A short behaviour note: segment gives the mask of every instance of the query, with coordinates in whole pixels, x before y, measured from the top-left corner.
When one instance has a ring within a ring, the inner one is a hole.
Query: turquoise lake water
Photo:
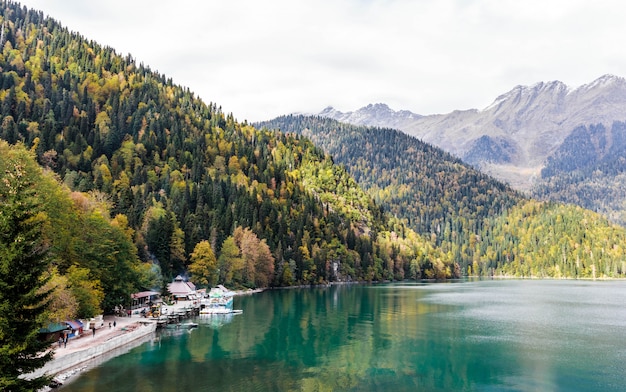
[[[626,390],[626,282],[493,280],[438,283],[402,283],[378,285],[346,285],[323,288],[272,290],[249,296],[235,297],[234,308],[244,310],[242,315],[209,316],[196,319],[200,326],[191,330],[165,330],[155,338],[86,372],[61,390],[67,391],[621,391]]]

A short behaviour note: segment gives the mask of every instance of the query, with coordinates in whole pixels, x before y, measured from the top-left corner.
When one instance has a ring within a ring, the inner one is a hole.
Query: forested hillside
[[[350,173],[378,204],[383,206],[399,218],[405,219],[409,227],[428,236],[435,245],[443,247],[446,252],[450,251],[456,260],[463,260],[469,246],[470,233],[480,233],[484,218],[497,215],[516,204],[523,197],[504,184],[471,168],[441,149],[422,142],[397,130],[349,125],[326,118],[314,116],[291,115],[258,124],[258,126],[301,134],[309,138],[334,157],[337,162],[345,166]]]
[[[530,277],[546,277],[555,278],[572,277],[585,278],[622,277],[626,275],[626,259],[625,255],[626,231],[621,227],[609,224],[606,219],[590,211],[577,206],[533,201],[521,203],[503,215],[489,219],[488,223],[490,235],[484,237],[479,246],[480,260],[473,263],[469,272],[479,274]]]
[[[516,204],[523,197],[504,184],[470,167],[446,152],[397,130],[350,125],[327,118],[315,116],[289,115],[255,125],[262,127],[300,134],[309,138],[347,168],[350,173],[378,203],[383,205],[396,216],[406,219],[410,227],[421,233],[428,233],[435,236],[438,244],[449,239],[452,231],[458,232],[459,225],[466,224],[479,228],[481,219],[495,215]],[[467,223],[459,223],[461,217]],[[447,226],[448,233],[442,233]]]
[[[241,287],[318,283],[330,281],[416,277],[452,277],[458,270],[450,258],[398,222],[391,221],[377,205],[355,185],[354,180],[306,138],[273,131],[261,131],[224,113],[216,104],[204,104],[193,93],[147,67],[66,29],[54,20],[6,1],[1,3],[0,71],[0,138],[32,150],[39,165],[53,172],[72,193],[73,202],[81,206],[99,204],[95,211],[106,221],[114,219],[132,240],[131,265],[135,257],[156,272],[164,284],[178,273],[186,273],[191,262],[201,262],[200,251],[214,252],[215,262],[207,265],[209,276],[217,276],[220,283]],[[65,216],[59,224],[70,226],[51,245],[59,248],[58,272],[66,277],[74,264],[87,269],[88,279],[106,286],[96,269],[98,253],[84,253],[73,239],[84,223]],[[122,298],[132,289],[151,288],[134,277],[127,279],[123,273],[116,276],[116,284],[130,284]],[[107,230],[86,230],[79,235],[107,235]],[[111,301],[103,301],[104,310],[110,309]],[[86,207],[85,213],[90,217],[93,211]],[[202,269],[190,268],[201,276]]]
[[[410,227],[431,239],[432,243],[459,263],[463,274],[525,276],[592,277],[590,266],[596,269],[595,277],[615,277],[624,275],[624,229],[613,226],[597,214],[576,207],[559,204],[542,204],[526,199],[506,185],[478,171],[439,149],[396,130],[349,125],[317,116],[289,115],[258,124],[259,127],[297,133],[308,137],[334,157],[380,205],[407,222]],[[600,255],[592,249],[597,246],[608,250]],[[506,223],[507,217],[516,216],[515,224]],[[553,256],[556,248],[560,253],[560,259]],[[613,236],[608,240],[604,237],[608,232]],[[583,231],[578,220],[584,219]],[[574,264],[581,267],[570,268]]]
[[[554,154],[549,157],[533,191],[537,197],[576,204],[601,213],[622,226],[626,226],[626,124],[622,122],[614,122],[610,128],[600,124],[579,127],[573,130]]]

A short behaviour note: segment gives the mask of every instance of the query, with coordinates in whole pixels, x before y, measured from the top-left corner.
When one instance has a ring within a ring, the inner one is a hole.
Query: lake
[[[193,320],[201,324],[192,330],[166,329],[155,339],[85,372],[62,391],[430,391],[623,391],[626,378],[626,281],[485,280],[437,283],[408,282],[376,285],[341,285],[324,288],[272,290],[249,296],[235,297],[234,308],[244,310],[242,315],[206,316]]]

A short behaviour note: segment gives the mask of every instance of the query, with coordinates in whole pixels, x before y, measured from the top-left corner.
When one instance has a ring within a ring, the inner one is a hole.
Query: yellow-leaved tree
[[[193,282],[198,286],[211,287],[217,283],[219,275],[217,260],[209,242],[205,240],[196,244],[190,258],[191,262],[189,266],[189,270]]]

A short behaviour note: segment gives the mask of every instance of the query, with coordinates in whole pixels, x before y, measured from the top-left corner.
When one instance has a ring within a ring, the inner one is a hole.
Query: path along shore
[[[92,330],[85,330],[81,336],[69,340],[66,345],[53,344],[50,349],[54,351],[54,358],[43,367],[32,373],[28,376],[36,377],[45,374],[55,376],[55,381],[63,383],[72,376],[96,364],[125,352],[134,347],[132,343],[140,342],[153,336],[156,329],[156,322],[150,321],[137,315],[126,317],[105,316],[103,325],[93,334]]]
[[[91,330],[85,330],[80,337],[69,340],[66,345],[53,344],[50,349],[54,351],[54,359],[28,376],[36,377],[45,374],[55,376],[56,380],[64,383],[90,367],[128,351],[137,344],[148,340],[154,336],[157,325],[156,320],[142,317],[137,309],[130,317],[105,316],[101,327],[96,329],[95,335]],[[189,308],[191,301],[180,301],[175,304],[167,306],[170,312],[174,312]],[[263,291],[262,289],[254,290],[237,291],[234,295],[245,295]]]

